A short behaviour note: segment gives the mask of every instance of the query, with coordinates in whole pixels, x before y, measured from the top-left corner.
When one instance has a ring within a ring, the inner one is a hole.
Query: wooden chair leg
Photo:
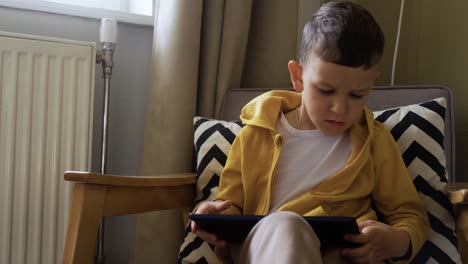
[[[102,185],[75,183],[74,186],[72,199],[72,203],[68,226],[63,259],[63,264],[80,264],[93,263],[93,256],[95,251],[98,228],[100,219],[103,213],[104,201],[107,191],[107,187]]]

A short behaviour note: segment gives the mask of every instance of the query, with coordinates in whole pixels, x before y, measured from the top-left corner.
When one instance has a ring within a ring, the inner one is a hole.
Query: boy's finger
[[[362,230],[366,228],[367,227],[375,226],[378,225],[378,222],[373,220],[365,220],[367,221],[363,221],[359,223],[358,224],[359,229],[362,233]]]
[[[227,242],[223,240],[218,240],[215,245],[218,247],[223,248],[225,248],[227,244]]]
[[[365,234],[362,233],[357,235],[350,234],[346,234],[344,237],[345,240],[351,242],[360,244],[364,244],[368,242],[368,236]]]
[[[191,232],[196,233],[199,229],[197,223],[195,221],[191,221],[190,226],[191,224]]]
[[[210,233],[205,231],[202,229],[198,229],[198,230],[195,234],[204,240],[208,242],[213,244],[218,240],[215,234]]]
[[[201,229],[199,229],[196,234],[199,237],[205,241],[211,244],[222,248],[226,247],[227,242],[225,240],[221,240],[217,238],[217,236],[211,233],[205,231]]]
[[[215,203],[211,204],[211,207],[212,211],[216,213],[219,212],[223,211],[227,209],[231,206],[232,202],[229,200],[227,200],[220,203]]]
[[[203,203],[199,206],[195,212],[195,214],[205,214],[209,213],[211,206],[209,204],[212,202],[207,202]]]
[[[369,254],[369,250],[367,246],[365,245],[362,246],[357,248],[351,248],[353,249],[347,248],[343,249],[342,253],[343,255],[344,256],[354,258],[359,258],[365,256],[366,256]]]

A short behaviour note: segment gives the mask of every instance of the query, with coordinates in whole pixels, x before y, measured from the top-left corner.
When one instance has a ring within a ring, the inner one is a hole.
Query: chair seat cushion
[[[414,184],[426,206],[431,227],[426,243],[411,263],[461,263],[455,231],[454,211],[444,192],[444,188],[447,182],[447,177],[445,167],[446,161],[444,151],[444,123],[446,104],[445,98],[438,98],[428,102],[374,112],[375,118],[386,126],[391,132],[399,147]],[[214,200],[218,189],[219,179],[232,143],[242,128],[240,121],[229,122],[199,117],[194,117],[194,143],[197,162],[197,194],[195,205],[200,202]],[[193,234],[187,225],[185,239],[180,249],[178,263],[219,263],[213,252],[213,247]]]

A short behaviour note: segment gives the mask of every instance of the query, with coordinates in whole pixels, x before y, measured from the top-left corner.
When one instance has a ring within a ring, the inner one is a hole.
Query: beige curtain
[[[212,118],[220,107],[220,101],[225,91],[233,87],[240,87],[241,78],[249,29],[252,0],[189,0],[160,0],[155,4],[155,15],[151,79],[148,94],[143,148],[140,175],[154,175],[168,173],[192,171],[192,147],[193,136],[192,119],[197,113]],[[179,210],[145,214],[136,216],[134,236],[131,254],[131,263],[149,263],[156,260],[161,263],[174,263],[180,244],[183,229]]]
[[[192,153],[191,149],[192,119],[197,112],[197,104],[199,114],[209,117],[214,117],[218,109],[224,92],[231,87],[239,87],[248,34],[251,6],[251,0],[228,0],[224,1],[214,0],[193,0],[189,1],[177,0],[170,1],[158,1],[154,30],[151,82],[148,93],[143,153],[141,171],[143,175],[158,173],[182,172],[191,171]]]

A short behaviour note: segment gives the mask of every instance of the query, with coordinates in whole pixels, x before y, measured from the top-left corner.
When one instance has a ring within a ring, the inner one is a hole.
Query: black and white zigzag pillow
[[[421,104],[416,104],[382,111],[374,112],[375,119],[383,123],[390,131],[397,143],[414,184],[419,193],[426,207],[431,227],[428,235],[428,239],[411,263],[461,263],[455,230],[454,209],[444,192],[447,181],[446,162],[444,150],[444,137],[446,102],[446,98],[438,98]]]
[[[422,198],[427,208],[431,227],[427,241],[421,250],[411,263],[461,263],[455,232],[455,228],[453,207],[443,192],[447,180],[445,168],[445,158],[443,142],[444,136],[446,102],[444,98],[439,98],[428,102],[375,112],[374,116],[389,129],[397,142],[414,183]],[[242,127],[240,121],[228,122],[197,117],[194,119],[195,133],[194,139],[197,158],[197,173],[199,177],[197,185],[197,203],[204,200],[213,200],[218,189],[219,177],[224,165],[232,142]],[[180,249],[178,263],[219,263],[210,245],[197,237],[187,227],[185,240]]]
[[[203,201],[209,201],[214,200],[218,190],[219,176],[226,162],[228,153],[235,138],[242,128],[242,123],[238,121],[231,122],[215,120],[199,117],[194,117],[194,140],[195,152],[197,163],[197,195],[195,201],[195,205]],[[220,263],[214,254],[212,246],[209,243],[205,242],[192,233],[187,225],[185,239],[180,249],[178,263]]]

